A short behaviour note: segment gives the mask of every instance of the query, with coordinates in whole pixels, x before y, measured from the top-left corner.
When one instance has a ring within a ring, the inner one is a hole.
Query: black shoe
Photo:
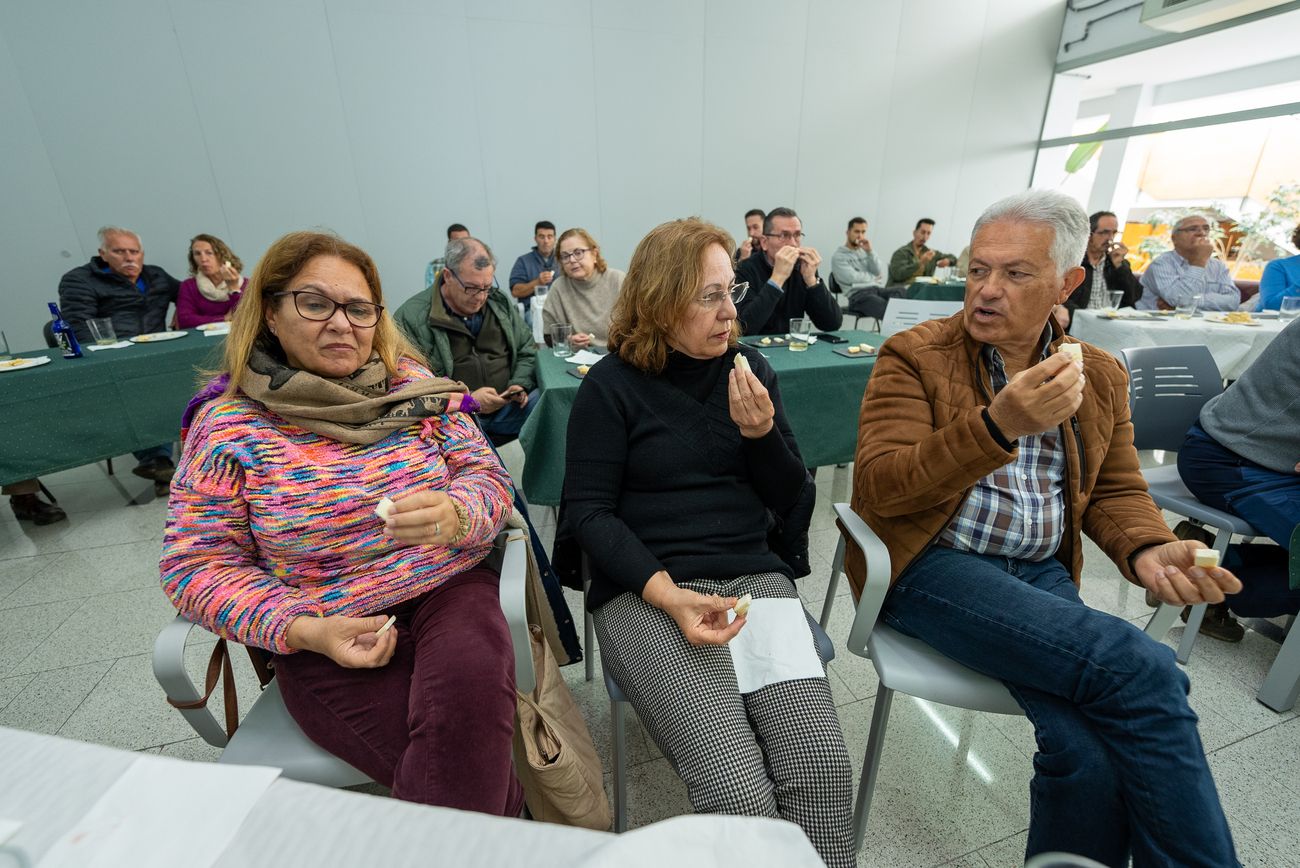
[[[1244,636],[1244,629],[1232,614],[1226,603],[1207,605],[1207,607],[1198,633],[1226,642],[1241,642]],[[1191,607],[1185,607],[1181,615],[1182,622],[1186,623],[1190,616]]]
[[[156,497],[166,498],[169,497],[170,489],[170,482],[156,481],[154,483],[154,493]]]
[[[1212,548],[1214,543],[1214,537],[1206,528],[1194,525],[1189,521],[1184,520],[1178,523],[1172,531],[1179,540],[1196,540],[1202,542],[1208,548]]]
[[[37,525],[46,525],[66,520],[67,516],[64,510],[56,505],[43,502],[37,494],[22,494],[10,496],[10,505],[18,521],[31,521]]]
[[[161,483],[169,483],[175,473],[175,467],[169,459],[163,458],[158,458],[147,462],[143,462],[133,468],[132,473],[140,477]]]

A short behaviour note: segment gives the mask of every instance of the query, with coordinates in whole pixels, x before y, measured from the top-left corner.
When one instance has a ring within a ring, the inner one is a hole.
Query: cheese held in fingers
[[[380,499],[375,508],[375,512],[381,520],[386,520],[395,508],[395,503],[389,497],[385,496]]]
[[[1194,555],[1194,565],[1206,569],[1218,567],[1220,563],[1220,552],[1214,549],[1203,548],[1196,551]]]
[[[1077,343],[1069,342],[1067,343],[1062,343],[1060,347],[1060,352],[1070,357],[1072,361],[1083,362],[1082,346]]]
[[[742,617],[746,615],[753,600],[752,595],[748,593],[739,598],[733,609],[738,617]]]
[[[752,370],[747,358],[743,354],[738,351],[734,358],[734,365],[737,370],[747,372]]]

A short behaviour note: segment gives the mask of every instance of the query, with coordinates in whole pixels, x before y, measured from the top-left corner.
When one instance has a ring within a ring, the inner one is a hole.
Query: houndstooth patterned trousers
[[[695,812],[784,818],[800,826],[829,868],[855,865],[851,825],[852,770],[826,677],[776,683],[744,696],[740,695],[729,649],[723,646],[691,646],[671,617],[630,592],[606,603],[594,616],[603,665],[624,691],[652,738],[686,784]],[[792,582],[780,574],[758,574],[727,582],[699,581],[680,583],[683,588],[725,596],[796,597]]]

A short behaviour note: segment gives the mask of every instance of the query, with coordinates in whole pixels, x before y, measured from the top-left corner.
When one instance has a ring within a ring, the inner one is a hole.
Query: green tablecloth
[[[915,282],[909,285],[905,297],[909,299],[924,300],[953,301],[963,301],[966,287],[965,283],[954,282],[934,284]]]
[[[785,348],[761,348],[778,376],[784,406],[806,465],[813,467],[852,462],[856,445],[858,417],[863,394],[875,357],[847,358],[832,352],[849,344],[832,345],[821,340],[804,352],[792,352]],[[554,506],[559,504],[564,472],[566,435],[570,412],[581,381],[566,372],[574,366],[539,347],[538,376],[541,392],[537,405],[519,435],[526,457],[521,483],[529,504]],[[877,347],[884,339],[880,334],[849,330],[836,332],[855,344],[865,342]]]
[[[207,337],[193,330],[183,338],[95,352],[85,349],[85,358],[64,360],[56,349],[21,356],[50,356],[52,362],[35,368],[0,372],[0,417],[3,421],[3,445],[0,449],[0,485],[83,465],[177,439],[182,411],[196,390],[197,368],[215,365],[224,339]]]

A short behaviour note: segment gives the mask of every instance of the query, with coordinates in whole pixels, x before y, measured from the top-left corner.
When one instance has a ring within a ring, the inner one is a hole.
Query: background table
[[[1079,309],[1074,313],[1071,335],[1118,356],[1123,349],[1134,347],[1190,345],[1204,345],[1208,347],[1224,379],[1233,380],[1240,376],[1287,324],[1279,319],[1263,319],[1258,327],[1210,322],[1198,316],[1186,321],[1167,316],[1139,319],[1112,319],[1100,316],[1098,311]]]
[[[93,352],[86,348],[83,359],[63,359],[58,349],[18,355],[52,357],[49,365],[0,373],[0,417],[3,421],[3,445],[0,449],[0,485],[83,465],[177,439],[182,412],[197,388],[198,368],[216,365],[224,341],[193,330],[180,339]]]
[[[847,358],[833,353],[834,349],[865,342],[877,347],[884,339],[880,334],[849,330],[834,332],[847,338],[850,343],[833,345],[820,340],[805,352],[792,352],[785,347],[760,348],[777,374],[785,409],[806,465],[813,468],[853,461],[861,400],[875,357]],[[538,362],[539,402],[522,429],[519,437],[526,456],[521,483],[529,504],[554,506],[559,504],[564,472],[566,438],[570,412],[581,381],[566,372],[573,366],[543,347],[539,349]]]
[[[965,296],[966,284],[962,282],[929,283],[913,282],[908,287],[904,297],[910,299],[944,301],[963,301]]]
[[[681,868],[766,865],[823,866],[802,831],[792,823],[764,818],[715,815],[681,816],[620,835],[408,803],[278,778],[265,790],[214,863],[218,866],[273,865],[280,867],[429,865],[585,868],[608,865],[651,864],[646,857]],[[4,769],[4,786],[0,790],[0,818],[22,821],[0,864],[35,864],[74,826],[138,757],[131,752],[0,727],[0,769]],[[167,817],[139,817],[124,803],[120,828],[125,836],[149,835]],[[177,810],[187,810],[183,788],[175,794]],[[186,853],[181,849],[169,864],[187,865]],[[24,852],[31,862],[16,861],[11,851]],[[178,760],[178,775],[183,779],[187,763]]]

